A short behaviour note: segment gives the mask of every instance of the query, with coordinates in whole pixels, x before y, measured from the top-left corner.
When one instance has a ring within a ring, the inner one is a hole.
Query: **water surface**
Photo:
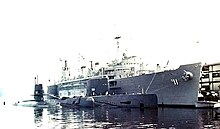
[[[17,128],[40,129],[66,129],[91,128],[128,128],[128,129],[135,128],[165,128],[169,129],[173,128],[180,129],[189,129],[212,128],[220,128],[220,119],[214,118],[212,114],[212,110],[208,109],[196,109],[174,108],[158,108],[139,110],[141,109],[113,108],[100,108],[102,107],[91,109],[77,109],[59,108],[61,107],[53,108],[42,108],[26,107],[2,105],[0,108],[0,119],[1,123],[0,128]]]

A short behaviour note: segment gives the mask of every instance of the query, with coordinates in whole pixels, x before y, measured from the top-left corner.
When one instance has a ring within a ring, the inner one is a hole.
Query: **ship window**
[[[203,66],[202,69],[202,71],[209,71],[209,66]]]
[[[109,76],[109,79],[114,79],[114,76]]]
[[[110,86],[116,86],[117,85],[117,81],[112,81],[111,83],[110,81]]]
[[[212,73],[212,77],[220,77],[220,73]]]
[[[209,74],[202,74],[202,78],[209,78]]]
[[[68,96],[72,95],[70,94],[72,93],[68,91]]]

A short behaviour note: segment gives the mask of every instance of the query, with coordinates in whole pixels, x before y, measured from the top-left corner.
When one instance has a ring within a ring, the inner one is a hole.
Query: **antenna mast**
[[[119,59],[119,49],[120,51],[119,39],[122,37],[120,36],[116,36],[118,37],[113,38],[117,40],[117,56],[116,54],[117,58],[116,56],[117,62]]]

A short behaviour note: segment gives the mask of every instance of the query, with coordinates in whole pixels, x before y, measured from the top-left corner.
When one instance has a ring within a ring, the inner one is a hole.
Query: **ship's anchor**
[[[183,74],[182,78],[184,81],[192,80],[193,78],[193,74],[191,72],[184,70],[184,76]]]

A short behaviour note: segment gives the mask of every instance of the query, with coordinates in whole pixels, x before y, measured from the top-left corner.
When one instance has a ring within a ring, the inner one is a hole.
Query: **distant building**
[[[205,64],[202,69],[202,73],[201,80],[200,85],[201,83],[201,88],[206,88],[210,90],[218,91],[220,87],[220,63],[216,63],[214,64]]]

